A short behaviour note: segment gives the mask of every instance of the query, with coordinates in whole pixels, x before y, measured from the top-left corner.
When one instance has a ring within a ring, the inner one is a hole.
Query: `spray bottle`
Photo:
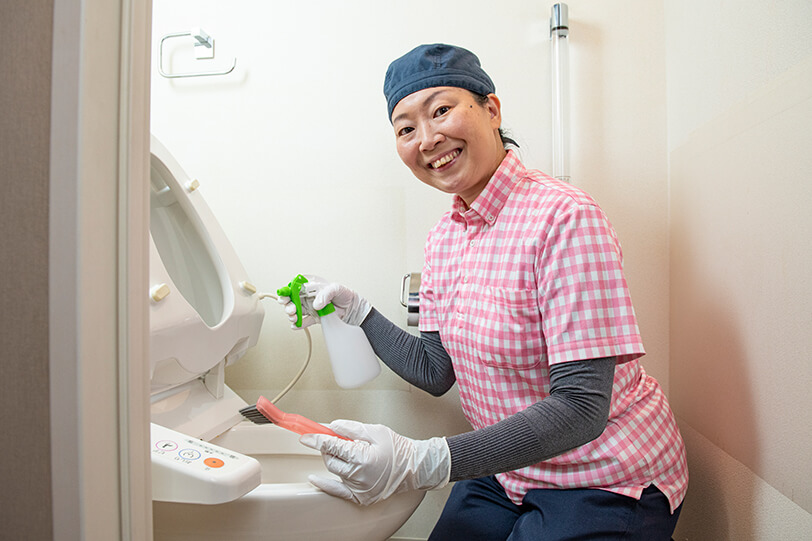
[[[338,316],[332,303],[328,303],[323,309],[316,311],[319,317],[335,380],[341,388],[356,388],[374,379],[381,371],[379,362],[361,327],[346,324]],[[302,296],[309,296],[307,290],[303,291],[307,278],[299,274],[286,286],[277,290],[277,295],[290,297],[297,310],[296,327],[302,327]]]

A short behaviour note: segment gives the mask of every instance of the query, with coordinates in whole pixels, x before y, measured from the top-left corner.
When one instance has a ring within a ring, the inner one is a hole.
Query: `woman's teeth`
[[[451,153],[446,155],[439,159],[431,163],[431,167],[434,169],[440,168],[450,162],[460,154],[460,150],[456,150]]]

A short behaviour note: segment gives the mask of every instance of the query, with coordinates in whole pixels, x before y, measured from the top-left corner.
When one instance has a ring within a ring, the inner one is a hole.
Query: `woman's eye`
[[[446,106],[440,106],[435,112],[435,117],[441,116],[447,113],[450,109],[450,107]]]
[[[398,136],[403,136],[408,134],[412,132],[414,128],[410,127],[405,127],[400,129],[399,129],[397,133]]]

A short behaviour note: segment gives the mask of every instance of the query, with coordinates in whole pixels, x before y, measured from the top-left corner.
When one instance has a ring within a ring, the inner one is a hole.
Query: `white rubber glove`
[[[451,467],[450,451],[445,438],[437,437],[426,440],[413,440],[396,433],[386,426],[366,424],[353,421],[339,420],[328,425],[332,431],[356,441],[349,441],[321,434],[305,434],[299,439],[302,444],[321,452],[328,471],[340,477],[342,482],[313,475],[309,476],[309,482],[329,494],[364,505],[369,505],[398,493],[410,490],[425,490],[441,488],[448,485]]]
[[[372,308],[368,301],[350,289],[337,283],[329,283],[320,277],[305,275],[309,279],[303,289],[301,298],[303,311],[302,328],[307,327],[318,322],[319,317],[316,311],[324,308],[328,303],[332,302],[335,308],[335,312],[344,323],[357,326],[361,324]],[[292,327],[296,329],[295,323],[297,319],[296,308],[290,298],[285,296],[281,296],[277,299],[284,307],[289,319],[293,323]]]

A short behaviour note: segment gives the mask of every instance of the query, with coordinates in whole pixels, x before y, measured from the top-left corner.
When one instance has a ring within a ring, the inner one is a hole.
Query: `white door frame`
[[[53,540],[152,540],[149,440],[148,369],[144,361],[148,351],[148,248],[149,100],[151,13],[151,0],[54,0],[53,55],[51,114],[49,273],[49,327]]]

